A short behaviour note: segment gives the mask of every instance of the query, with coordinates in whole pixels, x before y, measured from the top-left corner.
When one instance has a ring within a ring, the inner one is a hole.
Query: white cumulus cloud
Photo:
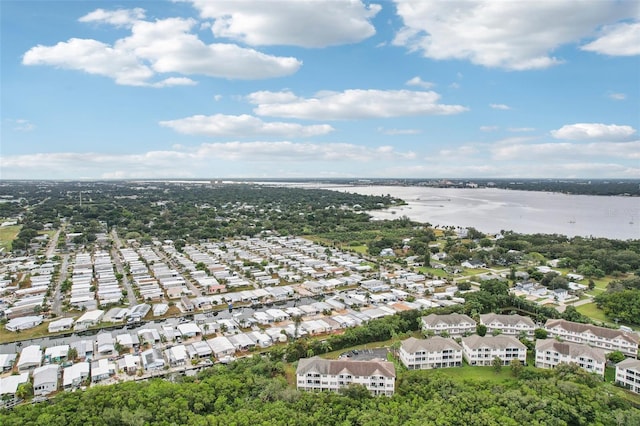
[[[274,142],[233,142],[202,144],[192,148],[176,147],[172,149],[121,155],[94,152],[74,153],[70,152],[52,153],[42,153],[6,156],[2,158],[2,177],[6,179],[49,179],[90,178],[94,179],[192,177],[209,178],[213,175],[233,177],[238,176],[256,176],[257,170],[269,177],[294,174],[297,169],[306,177],[312,169],[323,173],[328,172],[343,175],[357,164],[375,164],[379,161],[411,161],[417,156],[410,151],[403,152],[388,146],[371,147],[346,143],[299,143],[286,141]]]
[[[111,11],[99,8],[78,19],[79,22],[90,22],[105,23],[119,27],[130,26],[135,22],[145,18],[145,10],[141,8],[127,9],[119,9]]]
[[[613,24],[621,20],[634,18],[637,13],[636,2],[593,1],[586,3],[573,0],[533,1],[502,1],[486,0],[456,1],[428,0],[396,0],[398,14],[405,24],[395,36],[394,43],[422,53],[425,57],[439,60],[448,59],[468,60],[475,64],[512,70],[544,69],[564,61],[552,55],[554,50],[564,45],[578,42],[604,25]],[[610,46],[615,43],[601,43]]]
[[[499,104],[492,103],[488,105],[493,109],[502,110],[508,110],[512,109],[507,105],[503,104]]]
[[[371,90],[352,89],[341,92],[320,92],[311,98],[304,98],[298,97],[291,92],[256,92],[249,95],[247,100],[258,106],[253,110],[257,115],[307,119],[321,119],[330,120],[398,117],[402,116],[443,115],[456,114],[466,111],[466,107],[459,105],[448,105],[438,103],[440,95],[431,91],[386,90]]]
[[[35,125],[28,120],[20,118],[22,119],[6,119],[6,121],[13,130],[19,132],[30,132],[35,129]]]
[[[594,41],[582,46],[582,50],[590,51],[611,56],[631,56],[640,55],[640,22],[624,23],[608,26],[603,29],[601,35]]]
[[[130,36],[119,39],[112,45],[95,40],[74,38],[49,46],[38,45],[28,50],[23,57],[23,65],[47,65],[66,69],[79,70],[87,73],[109,77],[115,80],[117,84],[136,86],[163,87],[196,84],[193,80],[183,76],[172,76],[156,81],[159,75],[166,73],[188,75],[201,75],[231,79],[258,79],[279,77],[295,73],[302,64],[296,58],[274,56],[233,44],[218,43],[206,44],[191,32],[196,23],[194,19],[170,18],[151,22],[139,20],[132,23]]]
[[[625,140],[630,138],[636,133],[636,129],[627,125],[622,125],[595,123],[577,123],[563,126],[559,129],[551,131],[551,135],[557,139],[580,140],[596,139],[608,141],[621,140]]]
[[[422,133],[422,131],[418,129],[387,129],[382,127],[378,127],[377,131],[386,135],[414,135]]]
[[[556,160],[561,159],[568,164],[579,158],[589,158],[593,159],[608,158],[613,158],[625,160],[635,160],[640,159],[640,142],[636,141],[634,142],[619,142],[615,143],[599,142],[595,142],[586,144],[570,143],[540,143],[528,144],[496,145],[491,149],[495,160],[500,160],[537,159],[544,160]]]
[[[329,133],[334,130],[332,126],[324,124],[304,126],[296,123],[266,122],[256,117],[249,115],[231,115],[217,114],[212,116],[198,115],[175,120],[162,121],[158,124],[172,129],[180,133],[194,135],[221,136],[246,137],[268,136],[294,138],[299,137],[310,137]]]
[[[375,28],[371,21],[381,9],[381,5],[373,4],[368,5],[358,0],[337,0],[325,1],[307,0],[285,1],[266,1],[190,0],[194,7],[198,9],[202,18],[213,19],[212,32],[217,37],[223,37],[254,46],[277,45],[289,45],[314,48],[353,43],[359,42],[375,34]]]
[[[419,76],[417,76],[412,78],[406,82],[406,85],[412,86],[416,86],[421,87],[425,89],[429,89],[435,86],[435,84],[434,83],[422,80]]]
[[[621,101],[626,99],[626,94],[622,93],[610,93],[606,96],[612,100]]]

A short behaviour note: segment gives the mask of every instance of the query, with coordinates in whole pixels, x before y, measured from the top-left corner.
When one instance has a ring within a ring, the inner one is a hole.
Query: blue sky
[[[128,178],[469,177],[640,178],[640,2],[634,1],[356,1],[339,0],[231,1],[197,0],[174,1],[1,1],[1,113],[0,179],[113,179]]]

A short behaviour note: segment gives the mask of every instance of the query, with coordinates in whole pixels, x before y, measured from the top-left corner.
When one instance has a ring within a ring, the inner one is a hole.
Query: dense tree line
[[[214,184],[203,181],[194,183],[145,182],[50,182],[41,184],[36,182],[14,182],[5,184],[8,194],[22,198],[20,203],[12,203],[6,213],[21,213],[24,232],[17,245],[21,250],[33,237],[31,230],[46,223],[59,224],[60,218],[67,218],[70,225],[68,232],[83,233],[76,243],[92,242],[96,233],[115,227],[123,236],[148,240],[152,237],[193,242],[200,240],[254,235],[265,230],[276,231],[283,235],[304,235],[326,233],[338,230],[358,229],[359,225],[369,222],[369,216],[364,212],[404,203],[390,196],[368,196],[327,190],[277,187],[246,184]]]
[[[595,301],[598,307],[603,310],[606,316],[612,320],[630,324],[640,325],[640,277],[633,277],[628,279],[618,280],[614,280],[608,284],[607,291],[596,296]]]
[[[258,357],[238,361],[228,366],[215,366],[203,372],[196,378],[180,378],[175,382],[159,380],[138,383],[130,382],[109,386],[93,387],[86,391],[61,393],[50,403],[19,406],[10,411],[0,411],[0,422],[3,426],[32,425],[60,426],[145,425],[358,425],[366,426],[391,425],[633,425],[640,424],[640,412],[614,393],[604,389],[607,385],[572,365],[546,371],[523,369],[517,376],[499,383],[473,380],[455,380],[442,371],[399,371],[394,397],[372,397],[356,385],[340,393],[301,393],[287,383],[284,363]]]
[[[568,237],[556,234],[519,234],[512,232],[503,232],[504,238],[497,241],[497,246],[507,250],[516,250],[528,254],[539,254],[548,259],[560,259],[559,266],[573,269],[578,273],[590,277],[601,277],[608,274],[633,272],[640,271],[640,239],[626,241],[601,238]]]

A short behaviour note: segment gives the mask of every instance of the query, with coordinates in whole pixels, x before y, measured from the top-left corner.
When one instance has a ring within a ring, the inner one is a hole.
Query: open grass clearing
[[[582,314],[587,316],[592,319],[603,322],[608,322],[609,320],[605,315],[603,310],[599,309],[593,301],[592,303],[587,303],[576,307],[576,310]]]
[[[22,226],[20,225],[11,225],[0,227],[0,247],[5,249],[7,251],[11,250],[11,244],[18,234]]]
[[[436,374],[441,374],[456,380],[462,381],[466,380],[481,381],[487,381],[495,383],[500,383],[514,379],[509,366],[503,366],[499,372],[496,372],[492,366],[485,367],[471,366],[466,364],[461,367],[455,367],[432,370]]]
[[[11,332],[5,329],[4,326],[0,330],[0,344],[16,342],[16,341],[27,340],[36,338],[40,338],[44,336],[49,336],[48,329],[48,321],[33,328],[16,332]]]

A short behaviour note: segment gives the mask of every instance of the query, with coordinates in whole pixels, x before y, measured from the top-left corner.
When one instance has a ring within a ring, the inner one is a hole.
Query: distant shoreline
[[[465,189],[481,189],[485,188],[554,193],[572,195],[607,196],[640,197],[640,179],[621,180],[617,179],[608,180],[600,179],[596,180],[592,179],[561,180],[547,179],[413,179],[310,179],[258,179],[250,180],[234,179],[226,180],[226,182],[247,182],[269,184],[312,184],[321,186],[326,185],[353,186],[381,186]]]

